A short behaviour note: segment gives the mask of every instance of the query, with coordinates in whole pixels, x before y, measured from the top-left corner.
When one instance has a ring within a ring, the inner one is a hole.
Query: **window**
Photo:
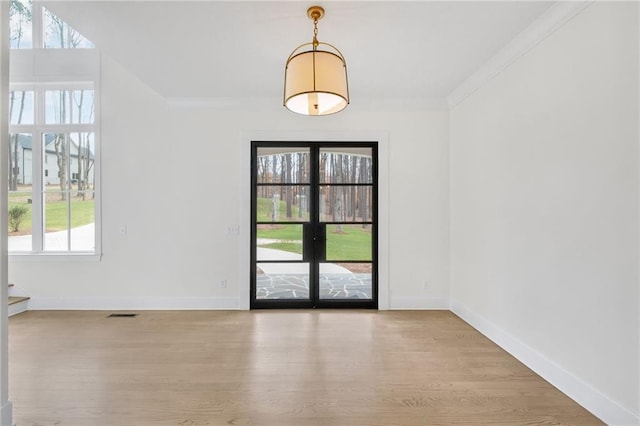
[[[33,34],[32,21],[32,5],[30,0],[10,0],[10,48],[33,48],[32,38]]]
[[[29,49],[35,46],[52,49],[94,48],[93,43],[48,9],[42,6],[39,1],[25,0],[10,0],[10,49]],[[34,31],[34,26],[41,26],[42,31]]]
[[[9,109],[10,117],[10,124],[34,124],[35,117],[34,100],[34,92],[24,90],[20,91],[10,91],[10,105]]]
[[[43,26],[44,30],[43,45],[44,48],[92,48],[94,47],[92,43],[47,9],[43,7]]]
[[[21,49],[20,55],[30,54],[51,73],[49,78],[31,74],[32,70],[26,69],[11,74],[9,103],[9,176],[8,180],[9,232],[8,250],[10,254],[96,254],[99,240],[98,179],[99,173],[97,96],[99,84],[99,56],[91,53],[93,44],[56,15],[36,1],[26,0],[10,0],[10,47],[14,50]],[[40,49],[26,50],[37,46],[48,49],[77,49],[77,53],[67,53],[62,62],[55,51],[43,56]]]
[[[44,113],[44,122],[23,123],[21,118],[28,117],[20,108],[10,108],[11,116],[9,196],[10,217],[18,215],[22,211],[22,218],[16,218],[9,232],[9,252],[91,252],[95,250],[96,150],[96,141],[94,113],[94,89],[79,89],[47,90],[35,87],[35,105],[42,104],[51,114]],[[24,91],[12,91],[10,99],[18,99]]]
[[[45,124],[91,124],[94,120],[94,94],[93,90],[47,90],[45,93]]]

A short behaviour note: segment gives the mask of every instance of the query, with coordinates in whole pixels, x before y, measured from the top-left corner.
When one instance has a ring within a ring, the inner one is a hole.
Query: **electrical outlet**
[[[429,280],[424,280],[423,287],[423,289],[427,290],[428,288],[429,290],[430,284]]]
[[[220,281],[220,288],[227,288],[227,281],[228,280],[224,279]]]

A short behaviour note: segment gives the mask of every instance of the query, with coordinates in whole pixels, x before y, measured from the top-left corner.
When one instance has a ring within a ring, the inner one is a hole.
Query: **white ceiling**
[[[313,27],[306,15],[307,7],[317,3],[326,9],[326,17],[319,22],[319,40],[333,44],[341,50],[347,61],[352,102],[357,99],[404,99],[412,101],[443,99],[551,6],[552,2],[498,1],[447,2],[423,1],[401,2],[325,1],[321,2],[291,1],[280,2],[264,1],[149,1],[59,2],[46,2],[48,7],[92,41],[106,54],[113,58],[165,98],[253,99],[282,97],[284,62],[295,47],[311,40]]]

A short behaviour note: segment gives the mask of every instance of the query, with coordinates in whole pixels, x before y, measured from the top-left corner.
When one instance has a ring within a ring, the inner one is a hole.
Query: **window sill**
[[[81,252],[76,253],[60,252],[34,253],[30,252],[26,252],[24,253],[8,253],[8,260],[11,262],[100,262],[102,258],[102,254],[95,253]]]

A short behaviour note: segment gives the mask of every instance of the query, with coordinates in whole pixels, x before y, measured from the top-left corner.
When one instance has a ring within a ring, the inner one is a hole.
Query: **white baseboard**
[[[397,298],[392,297],[390,300],[389,309],[392,310],[449,310],[449,302],[447,298],[417,298],[413,297]]]
[[[451,300],[451,311],[516,358],[550,383],[610,426],[635,426],[640,424],[640,417],[609,398],[590,385],[516,338],[485,318],[475,313],[455,300]]]
[[[66,297],[62,298],[36,297],[32,297],[29,306],[29,310],[236,310],[240,309],[239,304],[239,299],[235,298],[199,298],[195,297],[183,298],[134,297],[118,298],[78,298]]]
[[[135,309],[144,310],[241,310],[239,298],[160,298],[154,297],[148,298],[114,298],[32,297],[29,302],[29,310],[131,310]],[[396,310],[449,310],[448,299],[444,298],[391,298],[389,309]]]
[[[0,408],[0,425],[3,426],[13,426],[12,406],[12,402],[10,401],[6,401]]]

